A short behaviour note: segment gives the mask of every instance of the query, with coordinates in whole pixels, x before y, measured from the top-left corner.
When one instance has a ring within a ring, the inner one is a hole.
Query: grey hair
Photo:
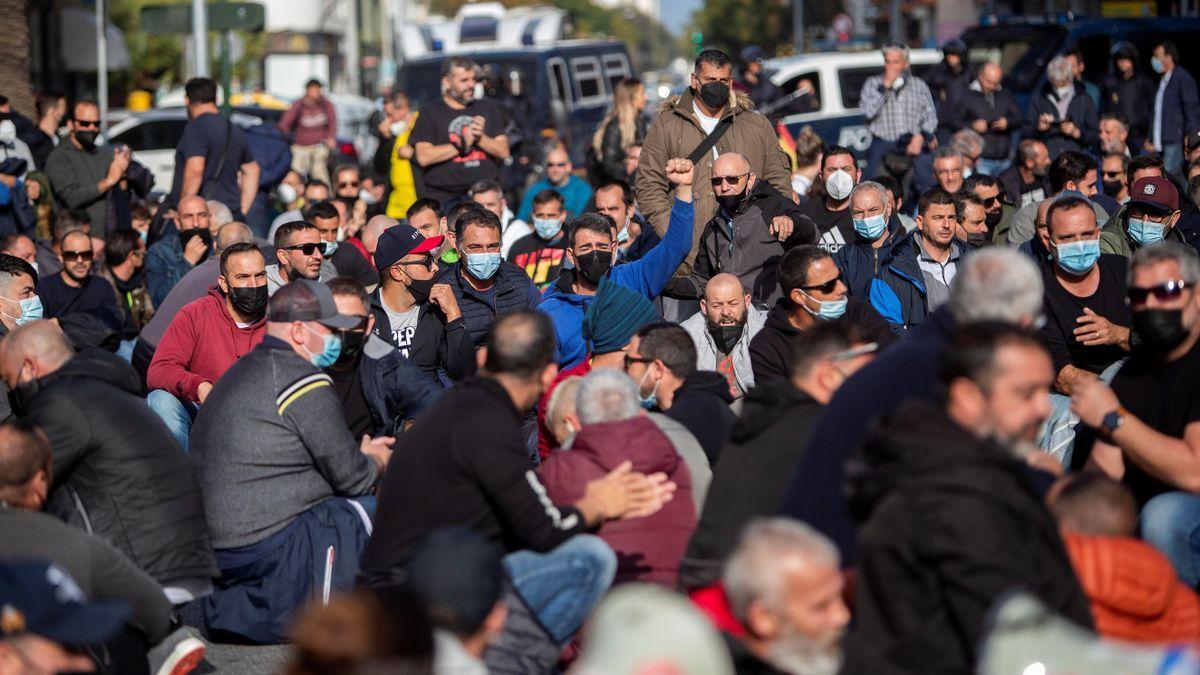
[[[637,416],[641,409],[638,399],[637,386],[629,376],[622,371],[611,368],[600,368],[583,377],[576,398],[576,411],[581,423],[585,425],[626,420]]]
[[[950,146],[940,146],[935,152],[934,157],[934,161],[945,158],[957,158],[961,160],[964,159],[963,155],[956,147]]]
[[[554,423],[569,413],[578,413],[576,408],[578,391],[583,378],[576,376],[566,378],[555,387],[547,402],[546,411],[546,419],[552,429]]]
[[[234,221],[220,227],[217,231],[217,235],[215,241],[217,254],[234,245],[240,243],[251,243],[254,238],[251,230],[246,224],[236,221]]]
[[[215,200],[208,200],[206,204],[209,212],[212,225],[218,228],[234,221],[233,215],[230,209],[223,203]]]
[[[949,305],[951,313],[960,324],[975,323],[985,321],[1000,321],[1017,324],[1037,316],[1043,308],[1043,285],[1041,275],[1035,263],[1027,256],[1015,250],[997,247],[989,247],[976,252],[964,260],[951,283]]]
[[[962,129],[952,135],[951,140],[951,146],[962,154],[972,156],[978,156],[983,150],[984,141],[982,136],[972,129]]]
[[[745,621],[751,604],[756,601],[763,601],[774,607],[786,602],[784,590],[786,572],[797,557],[804,562],[814,562],[840,566],[839,550],[826,536],[803,522],[785,517],[755,518],[743,530],[737,547],[729,557],[723,573],[722,582],[733,613],[740,620]]]
[[[1140,248],[1131,258],[1128,270],[1128,279],[1130,284],[1136,269],[1166,261],[1174,261],[1178,266],[1184,281],[1190,284],[1200,283],[1200,259],[1193,247],[1176,242],[1167,241]]]
[[[881,204],[887,207],[893,203],[893,197],[890,191],[884,186],[877,182],[868,180],[859,183],[851,190],[850,197],[851,202],[858,193],[873,190],[877,192],[881,200]]]
[[[1051,84],[1073,82],[1074,78],[1074,70],[1072,65],[1068,59],[1062,56],[1057,56],[1050,61],[1046,68],[1047,77]]]
[[[887,42],[881,48],[881,53],[885,59],[889,52],[900,52],[906,61],[909,59],[909,48],[904,44],[897,42]]]

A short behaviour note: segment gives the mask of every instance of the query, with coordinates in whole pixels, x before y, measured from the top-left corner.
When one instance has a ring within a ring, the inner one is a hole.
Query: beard
[[[845,630],[839,630],[826,638],[816,640],[800,633],[789,626],[786,633],[769,646],[767,660],[774,667],[793,675],[835,675],[841,668],[843,660],[841,645]]]

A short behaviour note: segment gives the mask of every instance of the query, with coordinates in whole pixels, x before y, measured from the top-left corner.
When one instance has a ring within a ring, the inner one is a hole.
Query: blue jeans
[[[1182,143],[1171,143],[1167,144],[1163,144],[1162,152],[1161,154],[1166,171],[1171,172],[1178,168],[1182,165],[1184,160]]]
[[[116,354],[127,362],[131,362],[133,353],[136,343],[136,339],[132,339],[128,340],[122,340],[120,343]]]
[[[1009,167],[1010,163],[1007,159],[992,159],[980,158],[976,161],[975,172],[977,173],[994,177],[998,176]]]
[[[161,418],[177,441],[184,452],[188,451],[190,431],[193,422],[198,411],[198,407],[190,401],[185,402],[164,390],[152,390],[147,397],[147,403],[151,410]]]
[[[616,570],[616,556],[610,547],[595,535],[577,535],[551,551],[541,554],[528,551],[520,551],[504,556],[504,565],[519,595],[534,613],[543,627],[559,645],[565,644],[579,629],[594,607],[611,586]]]
[[[1140,520],[1142,538],[1166,556],[1171,562],[1179,578],[1191,588],[1196,588],[1200,580],[1200,496],[1179,492],[1167,492],[1159,495],[1149,500],[1142,509]]]

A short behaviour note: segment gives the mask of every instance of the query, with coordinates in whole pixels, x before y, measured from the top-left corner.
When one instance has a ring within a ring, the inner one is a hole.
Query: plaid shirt
[[[908,76],[909,82],[897,92],[891,89],[883,90],[881,74],[867,79],[861,90],[860,109],[866,120],[868,128],[874,137],[891,142],[896,141],[906,134],[922,133],[926,139],[931,138],[939,125],[932,95],[926,83],[919,78]]]

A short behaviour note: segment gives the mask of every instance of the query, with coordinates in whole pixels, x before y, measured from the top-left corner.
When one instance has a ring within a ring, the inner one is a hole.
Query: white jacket
[[[732,353],[733,358],[734,374],[741,389],[746,392],[754,386],[754,379],[749,352],[750,342],[763,327],[768,315],[768,311],[759,309],[751,305],[748,309],[746,327]],[[718,361],[722,356],[708,331],[706,316],[702,312],[698,312],[680,324],[692,339],[697,351],[697,366],[698,370],[716,371]]]

